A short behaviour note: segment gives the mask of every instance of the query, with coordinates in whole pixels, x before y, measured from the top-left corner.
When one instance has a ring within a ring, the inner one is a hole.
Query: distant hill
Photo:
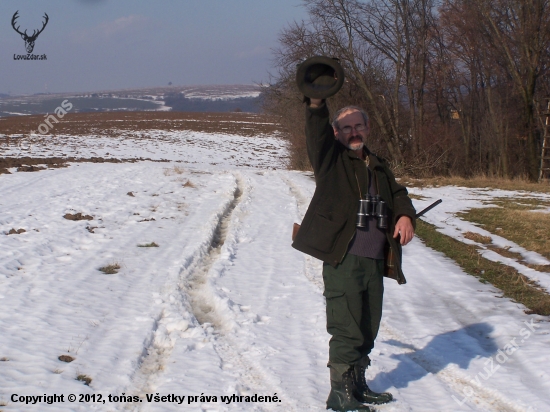
[[[0,117],[19,115],[27,115],[53,113],[58,106],[65,100],[69,100],[73,106],[71,113],[88,112],[127,111],[178,111],[201,112],[229,112],[234,111],[256,113],[260,111],[259,99],[261,87],[253,85],[210,85],[208,86],[175,86],[154,88],[132,89],[113,91],[104,91],[92,93],[74,93],[46,94],[40,93],[29,96],[18,96],[0,95]]]

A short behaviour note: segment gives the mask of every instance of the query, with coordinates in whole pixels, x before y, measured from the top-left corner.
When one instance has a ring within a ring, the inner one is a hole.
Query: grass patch
[[[528,210],[545,209],[550,207],[550,201],[526,196],[513,198],[505,197],[495,198],[485,203],[489,205],[496,205],[501,207],[508,208],[515,210]]]
[[[484,236],[480,234],[472,232],[465,232],[464,237],[468,239],[479,243],[486,244],[492,243],[492,238],[489,236]]]
[[[546,272],[550,273],[550,265],[542,265],[530,264],[526,264],[526,266],[540,272]]]
[[[185,170],[183,167],[177,166],[172,167],[174,168],[165,168],[164,170],[164,174],[165,176],[180,175],[186,172],[186,168]]]
[[[501,236],[516,243],[525,249],[534,251],[550,259],[550,214],[544,213],[533,212],[531,207],[526,209],[523,205],[518,205],[511,201],[507,201],[502,207],[473,209],[457,214],[462,219],[482,225],[484,229]]]
[[[118,263],[113,263],[115,264],[110,264],[103,267],[99,267],[101,268],[97,269],[105,274],[116,274],[121,267]]]
[[[510,247],[507,247],[503,248],[493,245],[489,245],[491,246],[487,246],[487,248],[505,257],[511,258],[516,260],[522,263],[523,257],[520,253],[509,251]]]
[[[550,265],[543,265],[529,264],[523,260],[523,256],[519,253],[510,251],[510,247],[503,248],[493,245],[488,245],[487,248],[494,251],[502,256],[514,259],[525,266],[540,272],[550,272]]]
[[[181,186],[186,187],[194,188],[196,187],[195,184],[194,184],[189,180],[188,180]]]
[[[159,245],[154,242],[150,242],[152,243],[142,244],[138,244],[138,247],[159,247]]]
[[[90,386],[88,385],[92,382],[92,378],[84,374],[79,374],[76,379],[76,380],[84,382],[85,385]]]
[[[418,187],[423,188],[429,186],[447,186],[451,185],[472,188],[489,188],[518,191],[519,190],[546,193],[550,193],[550,186],[548,182],[544,183],[534,183],[529,181],[525,178],[517,178],[512,180],[500,178],[493,178],[485,176],[475,176],[471,178],[456,177],[453,176],[449,177],[438,177],[419,179],[408,177],[401,178],[399,182],[407,187]]]
[[[452,238],[436,231],[435,227],[421,220],[417,220],[416,234],[424,241],[427,246],[443,253],[457,263],[465,272],[478,278],[482,283],[490,283],[501,290],[505,296],[524,305],[529,309],[528,314],[550,315],[550,295],[546,293],[534,282],[511,267],[485,259],[478,252],[478,248],[472,245],[467,245]]]

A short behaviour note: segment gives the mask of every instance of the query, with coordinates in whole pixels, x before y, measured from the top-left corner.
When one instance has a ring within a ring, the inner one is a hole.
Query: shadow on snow
[[[451,364],[455,364],[462,369],[468,369],[470,362],[479,357],[490,357],[497,352],[498,348],[493,338],[488,335],[494,330],[492,326],[486,323],[476,323],[454,331],[444,333],[434,337],[424,348],[420,349],[393,339],[384,341],[384,343],[412,351],[407,353],[391,355],[391,357],[400,361],[397,367],[393,371],[379,373],[376,378],[377,384],[377,390],[386,390],[392,386],[396,388],[406,388],[411,382],[419,380],[430,373],[436,374]]]

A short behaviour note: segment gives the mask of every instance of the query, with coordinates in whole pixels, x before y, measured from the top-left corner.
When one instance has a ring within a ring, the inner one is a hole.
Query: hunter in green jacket
[[[415,211],[405,187],[397,183],[386,161],[371,153],[365,146],[369,130],[368,117],[362,109],[352,106],[346,107],[337,112],[331,125],[328,109],[323,100],[313,98],[306,109],[306,134],[308,155],[315,174],[316,190],[292,246],[301,251],[323,261],[323,275],[327,305],[327,330],[332,336],[329,346],[329,360],[331,389],[326,408],[340,411],[355,410],[371,410],[367,403],[381,404],[391,401],[393,397],[388,393],[376,393],[369,389],[365,379],[365,372],[370,363],[369,355],[374,345],[382,314],[383,276],[392,277],[402,285],[406,282],[401,265],[401,246],[406,244],[414,237]],[[375,216],[367,217],[363,227],[357,227],[358,202],[368,194],[386,203],[387,223],[383,223]]]

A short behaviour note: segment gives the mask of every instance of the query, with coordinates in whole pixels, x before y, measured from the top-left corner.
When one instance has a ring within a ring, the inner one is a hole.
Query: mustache
[[[363,142],[363,140],[361,136],[352,136],[347,140],[347,144],[349,145],[352,144],[356,144],[360,142]]]

